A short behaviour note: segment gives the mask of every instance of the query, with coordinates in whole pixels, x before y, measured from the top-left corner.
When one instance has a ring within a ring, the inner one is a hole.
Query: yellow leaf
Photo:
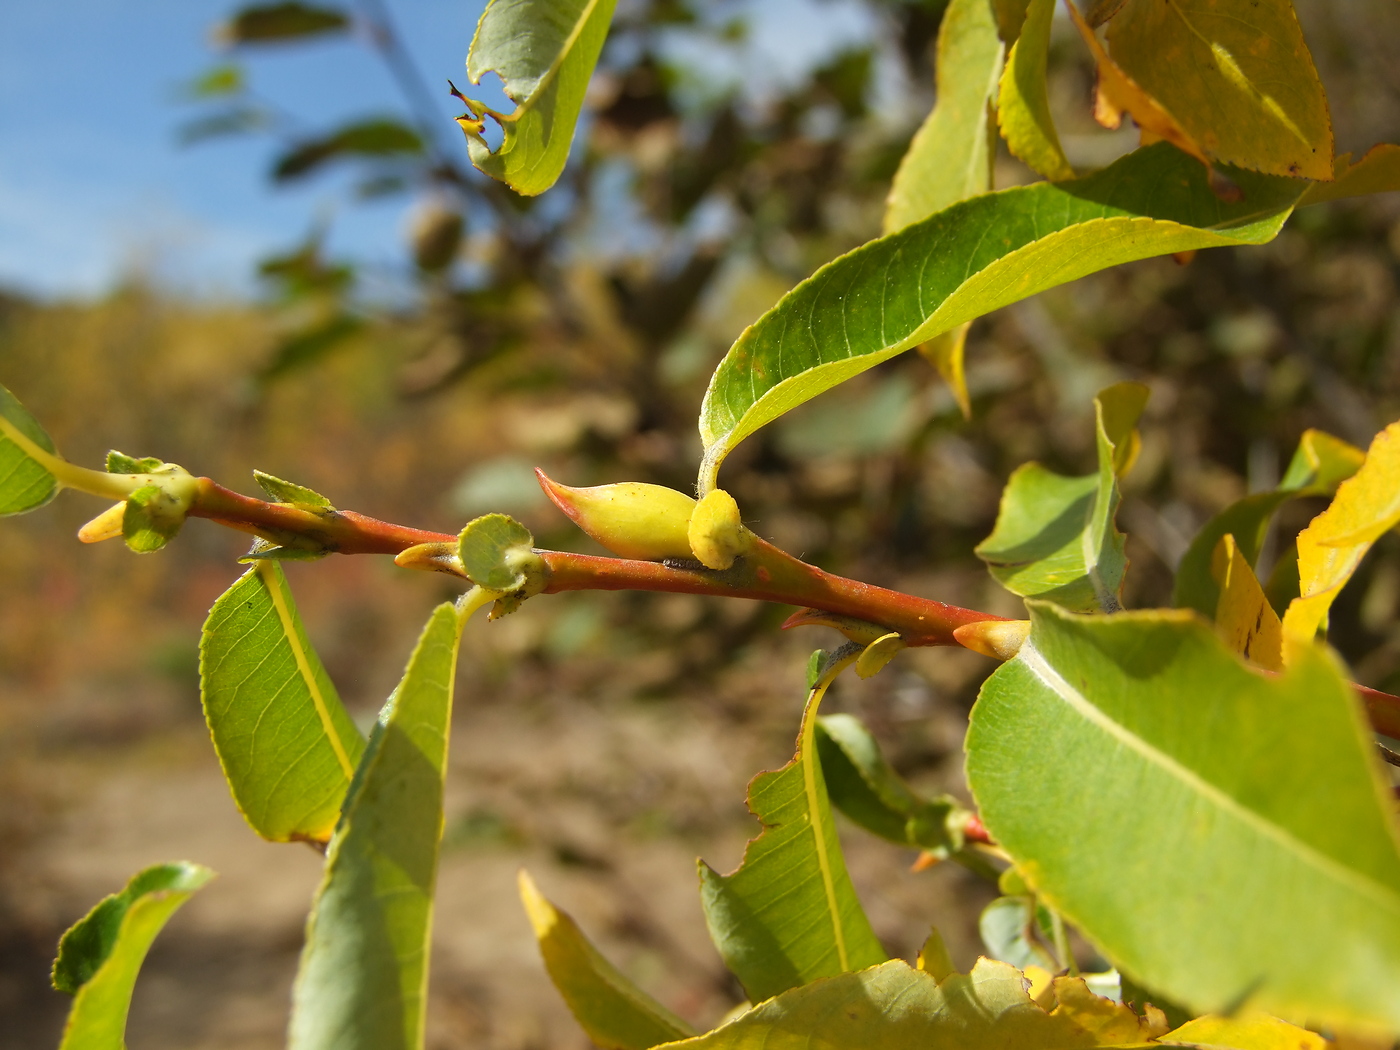
[[[1010,152],[1040,174],[1054,182],[1075,178],[1075,174],[1064,154],[1049,109],[1046,74],[1049,39],[1054,10],[1054,0],[1031,0],[1018,39],[1011,49],[1001,78],[998,105],[998,123]]]
[[[1351,153],[1338,156],[1334,169],[1334,181],[1311,186],[1299,201],[1299,206],[1320,203],[1326,201],[1392,191],[1400,191],[1400,145],[1384,143],[1374,146],[1355,164],[1351,163]]]
[[[1053,982],[1053,991],[1057,1004],[1050,1016],[1066,1018],[1094,1037],[1097,1045],[1128,1045],[1146,1042],[1162,1035],[1164,1031],[1153,1028],[1148,1021],[1140,1017],[1128,1006],[1094,994],[1082,979],[1075,977],[1057,977]]]
[[[1128,0],[1106,29],[1109,51],[1117,65],[1170,116],[1212,159],[1267,173],[1329,181],[1333,178],[1333,138],[1325,95],[1290,0]],[[1154,135],[1167,137],[1154,126]]]
[[[966,341],[972,322],[967,322],[918,346],[919,353],[934,366],[951,389],[954,397],[965,419],[971,419],[971,407],[964,366]]]
[[[1248,562],[1241,553],[1232,534],[1225,534],[1217,544],[1213,557],[1212,572],[1220,589],[1215,619],[1217,632],[1228,647],[1259,666],[1274,671],[1282,670],[1282,625]]]
[[[1330,1045],[1322,1036],[1264,1014],[1256,1014],[1237,1017],[1205,1016],[1193,1020],[1167,1034],[1166,1038],[1168,1042],[1234,1048],[1238,1050],[1321,1050]]]
[[[1400,522],[1400,423],[1393,423],[1375,437],[1357,474],[1340,485],[1332,504],[1297,537],[1300,596],[1290,603],[1283,620],[1283,634],[1289,641],[1310,642],[1325,620],[1331,604],[1376,539]]]

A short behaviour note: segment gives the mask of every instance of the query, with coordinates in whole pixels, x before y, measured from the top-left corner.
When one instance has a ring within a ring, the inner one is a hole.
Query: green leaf
[[[7,389],[0,385],[0,515],[18,514],[38,508],[53,499],[59,488],[57,480],[43,462],[45,455],[55,456],[54,446],[48,435]]]
[[[338,33],[348,30],[350,21],[346,14],[338,9],[293,2],[274,4],[254,5],[243,8],[216,30],[216,39],[226,46],[245,44],[276,43]]]
[[[929,216],[958,201],[990,190],[995,137],[989,134],[989,106],[995,94],[1002,63],[1003,50],[990,0],[952,0],[943,16],[938,36],[936,66],[936,103],[906,151],[892,185],[883,221],[886,235]]]
[[[1355,474],[1365,456],[1361,450],[1322,431],[1311,429],[1305,432],[1282,480],[1274,491],[1251,494],[1242,498],[1215,516],[1196,534],[1177,568],[1172,601],[1175,606],[1195,609],[1211,619],[1215,616],[1219,600],[1219,588],[1212,571],[1212,556],[1221,537],[1233,534],[1241,556],[1254,568],[1274,512],[1287,501],[1298,496],[1331,495],[1343,480]]]
[[[1247,200],[1232,205],[1214,197],[1200,165],[1165,143],[1138,150],[1093,176],[1068,182],[1018,187],[972,198],[836,259],[790,292],[741,336],[714,372],[701,412],[700,429],[706,452],[698,486],[703,493],[714,487],[720,463],[739,441],[782,414],[855,375],[958,325],[1042,290],[1127,261],[1216,245],[1267,242],[1275,236],[1304,186],[1297,181],[1238,172]]]
[[[1400,190],[1400,145],[1390,144],[1374,145],[1355,165],[1350,162],[1351,154],[1344,154],[1338,157],[1334,166],[1335,181],[1317,183],[1310,187],[1299,202],[1300,206],[1321,203],[1326,201]]]
[[[646,1050],[660,1044],[697,1035],[696,1030],[637,987],[595,949],[569,915],[554,907],[540,892],[524,869],[518,874],[521,897],[535,933],[551,979],[593,1044],[603,1050]]]
[[[165,465],[163,461],[156,457],[146,457],[138,458],[128,456],[115,450],[110,450],[107,455],[105,463],[105,470],[110,473],[135,474],[150,473]]]
[[[1033,603],[1030,641],[986,681],[974,710],[967,742],[967,775],[984,823],[1043,902],[1074,923],[1118,969],[1199,1013],[1248,1005],[1327,1026],[1400,1028],[1400,865],[1388,787],[1383,785],[1357,699],[1331,659],[1314,646],[1283,676],[1267,677],[1246,668],[1193,612],[1159,611],[1079,618],[1044,603]]]
[[[675,1050],[837,1050],[841,1048],[875,1048],[882,1050],[1053,1050],[1102,1046],[1100,1039],[1064,1015],[1051,1015],[1029,998],[1024,976],[1010,965],[981,958],[970,975],[953,974],[940,981],[898,959],[859,972],[830,977],[787,991],[703,1036],[672,1045]]]
[[[326,320],[289,335],[277,345],[268,361],[258,372],[258,378],[265,383],[316,361],[360,332],[365,326],[364,320],[347,314],[337,313]]]
[[[129,1007],[140,967],[154,939],[174,912],[215,874],[200,865],[182,862],[152,866],[136,874],[121,892],[106,897],[62,936],[52,975],[54,988],[76,996],[68,1018],[60,1050],[125,1050],[124,1034]]]
[[[122,535],[128,548],[137,553],[150,553],[162,549],[183,527],[187,510],[173,494],[160,484],[154,483],[139,487],[128,496],[122,522]],[[163,466],[160,462],[154,470]]]
[[[213,742],[236,803],[255,832],[272,841],[329,839],[365,742],[344,708],[302,626],[284,572],[272,561],[261,561],[216,601],[204,626],[200,649],[201,684],[204,709]]]
[[[493,71],[501,77],[506,95],[518,105],[511,114],[500,114],[481,103],[458,95],[471,112],[457,119],[466,136],[470,160],[480,170],[526,196],[538,195],[553,185],[563,171],[588,83],[601,51],[617,0],[491,0],[479,21],[466,64],[471,84],[479,84],[483,75]],[[505,136],[494,154],[482,135],[487,115],[499,123]]]
[[[403,680],[385,705],[356,774],[328,852],[326,871],[313,907],[294,991],[289,1047],[294,1050],[422,1050],[432,902],[443,823],[442,799],[456,662],[463,620],[481,603],[483,593],[475,590],[461,612],[448,603],[435,609],[408,664]]]
[[[1133,81],[1157,101],[1212,158],[1232,165],[1277,175],[1329,181],[1333,176],[1333,138],[1325,95],[1290,0],[1129,0],[1108,24],[1107,39],[1111,57]]]
[[[1037,906],[1034,897],[1027,895],[1001,896],[988,904],[979,917],[979,933],[991,956],[1021,969],[1034,965],[1053,973],[1062,969],[1054,957],[1036,938]]]
[[[854,891],[842,856],[815,740],[817,714],[822,695],[836,673],[854,659],[862,647],[853,644],[818,665],[803,716],[794,758],[779,771],[760,773],[749,785],[748,806],[764,827],[759,836],[748,843],[739,869],[722,876],[701,861],[699,867],[703,908],[713,942],[754,1003],[814,979],[869,967],[886,958]]]
[[[313,508],[335,510],[328,498],[304,486],[282,480],[264,472],[255,470],[254,475],[258,483],[274,501]]]
[[[459,537],[459,555],[469,578],[478,585],[499,592],[510,592],[527,585],[527,575],[521,564],[521,557],[532,553],[533,536],[523,525],[504,514],[489,514],[473,520],[463,530]]]
[[[997,113],[999,127],[1011,153],[1037,172],[1054,181],[1074,179],[1074,172],[1064,154],[1050,113],[1047,91],[1047,61],[1051,27],[1056,4],[1054,0],[1030,0],[1019,36],[1007,57],[1006,67],[1001,77]]]
[[[849,819],[874,834],[898,844],[928,850],[945,859],[963,847],[961,825],[968,813],[949,795],[928,801],[913,792],[886,760],[872,734],[858,719],[845,713],[818,718],[816,736],[820,765],[831,803]]]
[[[425,146],[419,133],[397,120],[380,118],[355,122],[344,126],[325,136],[305,140],[294,145],[275,162],[272,174],[273,181],[284,182],[305,176],[330,161],[347,157],[379,158],[420,154]]]
[[[1120,608],[1119,595],[1127,563],[1123,536],[1113,524],[1119,502],[1118,473],[1130,466],[1137,438],[1134,428],[1146,400],[1147,389],[1138,383],[1119,383],[1102,391],[1095,401],[1099,473],[1075,478],[1060,476],[1032,461],[1014,471],[1004,491],[993,533],[974,550],[1001,584],[1017,596],[1042,598],[1076,611],[1115,611]]]

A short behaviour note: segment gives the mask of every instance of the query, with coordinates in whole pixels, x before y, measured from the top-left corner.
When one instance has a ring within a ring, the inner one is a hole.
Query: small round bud
[[[550,480],[541,470],[535,470],[541,486],[552,501],[586,533],[608,550],[621,557],[648,560],[692,557],[687,528],[696,502],[681,492],[661,486],[631,482],[579,488],[562,485]]]
[[[716,570],[728,569],[737,557],[749,549],[750,535],[742,523],[738,506],[732,496],[722,489],[714,489],[696,504],[687,531],[689,546],[695,558],[707,567]]]

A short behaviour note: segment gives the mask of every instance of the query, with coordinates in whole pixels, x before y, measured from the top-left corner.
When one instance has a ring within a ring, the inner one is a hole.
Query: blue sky
[[[273,190],[264,179],[272,144],[256,137],[223,139],[188,148],[177,145],[174,128],[195,110],[178,102],[178,87],[219,59],[208,43],[210,28],[237,5],[223,0],[65,0],[64,4],[12,0],[0,5],[0,286],[45,296],[97,295],[133,271],[144,272],[168,287],[200,296],[250,292],[253,260],[299,239],[318,213],[335,212],[331,249],[389,267],[401,265],[405,200],[346,208],[333,182]],[[347,39],[286,50],[264,49],[246,58],[251,84],[258,93],[317,124],[332,124],[338,116],[397,107],[398,95],[383,68],[361,45]],[[802,64],[873,31],[866,14],[853,0],[740,0],[755,13],[753,58],[768,77],[796,74]],[[465,80],[464,59],[484,0],[390,0],[401,30],[431,85]],[[458,107],[443,93],[440,107],[447,132]]]

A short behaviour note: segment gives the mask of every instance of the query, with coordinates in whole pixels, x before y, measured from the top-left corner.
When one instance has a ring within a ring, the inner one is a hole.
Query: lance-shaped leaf
[[[0,515],[17,514],[43,506],[55,496],[59,487],[57,480],[46,466],[47,458],[55,454],[53,443],[45,431],[8,390],[0,385]]]
[[[1327,181],[1333,177],[1333,138],[1325,95],[1290,0],[1129,0],[1107,25],[1108,48],[1115,63],[1164,109],[1213,159],[1257,171]]]
[[[1400,861],[1388,787],[1383,785],[1357,699],[1328,654],[1312,646],[1286,675],[1269,677],[1246,668],[1192,612],[1157,611],[1084,618],[1033,602],[1031,639],[983,685],[967,738],[967,771],[984,823],[1041,899],[1072,922],[1122,971],[1199,1013],[1234,1009],[1244,1001],[1273,1013],[1329,1025],[1400,1030]]]
[[[1361,450],[1322,431],[1309,429],[1303,435],[1283,478],[1275,490],[1248,495],[1215,516],[1195,536],[1178,566],[1174,584],[1173,605],[1192,608],[1207,616],[1215,615],[1219,599],[1219,589],[1213,573],[1212,561],[1216,547],[1223,536],[1232,534],[1241,555],[1252,568],[1257,561],[1270,520],[1277,509],[1290,499],[1302,496],[1331,495],[1340,483],[1355,474],[1366,456]]]
[[[215,32],[216,41],[226,46],[278,43],[346,32],[350,27],[350,19],[344,12],[336,8],[310,5],[294,1],[290,2],[251,5],[236,12],[231,19],[217,28]]]
[[[1056,0],[1030,0],[1019,36],[1007,57],[1006,66],[1001,78],[997,112],[998,123],[1011,153],[1037,172],[1055,181],[1073,179],[1074,172],[1064,154],[1050,113],[1047,89],[1047,64],[1050,33]]]
[[[1064,1050],[1105,1045],[1105,1041],[1064,1012],[1048,1013],[1028,996],[1025,977],[1012,966],[983,958],[968,975],[954,973],[940,980],[897,959],[859,972],[830,977],[781,994],[703,1036],[671,1045],[677,1050],[783,1050],[787,1048],[879,1048],[883,1050]]]
[[[703,493],[713,488],[720,463],[737,443],[771,420],[853,376],[958,325],[1037,292],[1126,261],[1216,245],[1266,242],[1275,236],[1303,188],[1302,182],[1236,172],[1247,199],[1231,205],[1214,197],[1200,165],[1164,143],[1136,151],[1095,175],[1067,182],[1018,187],[972,198],[840,257],[795,288],[740,336],[713,374],[699,420],[706,453],[698,485]]]
[[[1217,546],[1212,568],[1221,594],[1215,615],[1217,633],[1227,647],[1249,661],[1268,670],[1279,671],[1282,667],[1282,627],[1279,619],[1248,561],[1243,557],[1232,535],[1225,535]]]
[[[1300,201],[1299,206],[1384,192],[1400,191],[1400,145],[1384,143],[1373,147],[1355,164],[1351,164],[1351,154],[1341,154],[1334,165],[1335,181],[1318,183],[1309,188]]]
[[[838,665],[831,663],[809,692],[794,757],[781,771],[760,773],[749,785],[748,806],[764,825],[760,835],[748,843],[739,869],[722,876],[701,861],[699,865],[703,908],[713,942],[754,1003],[812,980],[873,965],[887,958],[856,896],[840,848],[815,739],[819,702]],[[845,666],[862,648],[855,644]]]
[[[60,1050],[125,1050],[124,1034],[131,998],[140,968],[152,943],[172,914],[215,873],[197,864],[182,862],[152,866],[136,874],[121,892],[106,897],[63,935],[53,969],[53,987],[76,997],[69,1014]]]
[[[553,185],[563,171],[588,83],[602,48],[617,0],[491,0],[480,20],[466,63],[471,84],[478,84],[485,73],[496,72],[502,79],[505,93],[518,107],[510,114],[500,114],[485,105],[458,95],[472,112],[457,119],[465,133],[471,162],[480,170],[526,196],[538,195]],[[482,134],[487,115],[499,123],[505,138],[493,153]]]
[[[328,853],[326,871],[312,910],[294,992],[289,1039],[290,1050],[422,1050],[432,903],[443,823],[443,789],[456,662],[462,622],[484,596],[478,589],[461,613],[449,603],[435,609],[411,657],[405,675],[384,708],[358,769]]]
[[[374,158],[414,155],[423,152],[423,142],[418,132],[397,120],[381,118],[360,121],[348,124],[326,135],[296,143],[276,161],[272,173],[274,181],[287,181],[303,177],[332,161],[349,157]]]
[[[603,1050],[646,1050],[659,1044],[695,1036],[697,1031],[640,989],[598,952],[568,914],[557,909],[540,892],[523,868],[518,878],[521,896],[551,979],[593,1044]]]
[[[916,794],[889,764],[869,730],[854,715],[838,714],[818,718],[816,738],[821,769],[831,802],[852,821],[876,835],[899,844],[930,851],[944,859],[963,847],[962,827],[969,814],[950,795],[928,800]]]
[[[1123,536],[1113,524],[1119,502],[1118,474],[1131,466],[1138,442],[1135,426],[1147,398],[1147,387],[1126,381],[1105,389],[1095,400],[1099,471],[1093,475],[1065,478],[1032,461],[1014,471],[1004,491],[994,532],[975,549],[996,579],[1011,592],[1024,597],[1040,597],[1076,611],[1100,610],[1110,612],[1120,609],[1119,594],[1127,564]]]
[[[1374,542],[1400,522],[1400,423],[1393,423],[1375,437],[1357,474],[1340,485],[1332,504],[1297,537],[1300,597],[1290,603],[1283,620],[1284,636],[1290,639],[1308,643],[1325,624],[1331,604]]]
[[[256,832],[273,841],[329,839],[365,743],[342,704],[303,628],[283,570],[272,561],[260,561],[216,601],[205,624],[199,651],[203,705],[213,742],[237,805]]]
[[[990,0],[952,0],[943,16],[938,35],[936,58],[936,101],[932,111],[916,133],[896,172],[885,210],[883,233],[890,234],[964,199],[989,190],[995,139],[989,132],[989,107],[996,91],[1004,53]]]

